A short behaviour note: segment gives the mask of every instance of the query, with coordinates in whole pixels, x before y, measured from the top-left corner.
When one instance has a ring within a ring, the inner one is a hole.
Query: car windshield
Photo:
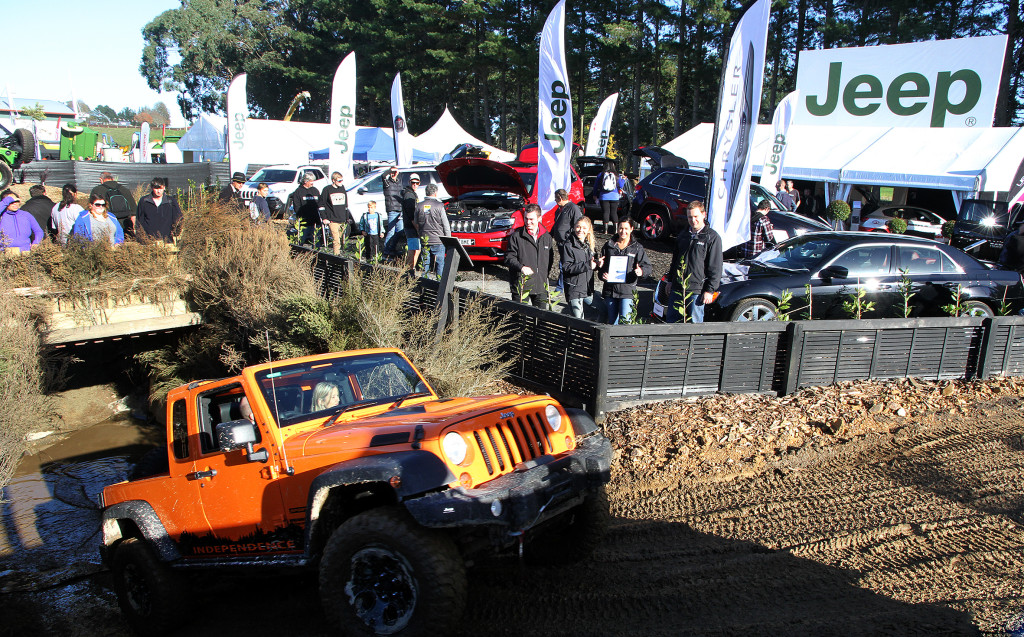
[[[428,392],[425,382],[404,358],[394,353],[379,353],[354,356],[348,356],[284,366],[279,366],[256,373],[256,378],[266,402],[282,427],[319,418],[329,417],[342,409],[350,409],[396,401],[407,396]]]
[[[787,210],[776,198],[759,185],[755,184],[750,184],[750,195],[752,203],[752,209],[756,209],[762,200],[768,200],[770,204],[771,210]]]
[[[759,255],[751,262],[752,266],[758,265],[770,269],[803,270],[813,270],[838,250],[840,246],[836,246],[833,242],[808,236],[800,236],[782,243],[775,249],[765,251]]]
[[[275,183],[278,182],[294,182],[296,177],[296,171],[284,169],[270,169],[264,168],[258,172],[248,181],[257,182]]]
[[[957,220],[991,226],[1005,226],[1008,222],[1008,211],[1006,202],[968,200],[963,202]]]

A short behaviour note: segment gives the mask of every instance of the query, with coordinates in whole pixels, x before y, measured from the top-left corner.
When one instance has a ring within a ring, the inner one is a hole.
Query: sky
[[[45,17],[39,4],[4,0],[3,13],[5,28],[4,42],[5,60],[0,69],[0,95],[5,95],[8,86],[16,98],[69,101],[74,90],[76,98],[92,108],[104,103],[119,112],[124,106],[136,109],[162,101],[167,105],[174,127],[187,125],[176,102],[176,93],[159,93],[149,88],[138,70],[143,46],[142,27],[165,10],[180,7],[180,0],[96,0],[86,3],[76,0],[51,0],[45,4]]]

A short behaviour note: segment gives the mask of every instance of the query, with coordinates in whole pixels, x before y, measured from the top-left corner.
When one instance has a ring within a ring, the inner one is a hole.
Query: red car
[[[519,161],[503,163],[481,158],[465,157],[451,160],[436,166],[445,189],[453,198],[446,205],[452,233],[465,247],[474,262],[500,262],[504,260],[508,237],[514,229],[524,225],[524,209],[527,204],[538,202],[534,189],[537,173],[537,163],[524,163],[522,154]],[[569,200],[581,205],[584,198],[582,181],[573,169],[573,180],[569,193]],[[553,227],[556,206],[543,213],[541,224],[548,231]]]

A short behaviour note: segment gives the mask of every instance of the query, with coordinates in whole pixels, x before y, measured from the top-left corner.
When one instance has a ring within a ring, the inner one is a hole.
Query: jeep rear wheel
[[[609,502],[606,490],[602,486],[599,490],[589,495],[583,503],[566,513],[568,525],[548,530],[542,535],[528,543],[524,551],[524,557],[529,563],[539,565],[563,565],[577,563],[589,557],[605,535],[609,520]]]
[[[643,210],[639,219],[640,230],[643,237],[650,240],[664,240],[668,238],[669,234],[669,226],[668,217],[664,210],[654,207],[648,207]]]
[[[0,190],[9,187],[13,181],[13,171],[11,167],[0,158]]]
[[[335,530],[325,546],[320,566],[319,583],[322,606],[329,620],[345,635],[433,635],[448,632],[461,616],[465,606],[467,585],[463,560],[451,539],[443,533],[418,526],[403,510],[382,507],[353,517]]]
[[[136,538],[128,538],[119,543],[115,549],[112,561],[113,582],[119,605],[127,621],[136,632],[146,635],[162,635],[179,625],[182,612],[178,577],[160,561],[146,543]]]

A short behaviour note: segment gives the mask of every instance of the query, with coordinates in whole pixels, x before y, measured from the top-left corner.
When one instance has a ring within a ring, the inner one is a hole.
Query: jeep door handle
[[[185,475],[188,480],[197,480],[205,478],[211,478],[217,476],[217,471],[214,469],[210,469],[205,471],[196,471]]]

